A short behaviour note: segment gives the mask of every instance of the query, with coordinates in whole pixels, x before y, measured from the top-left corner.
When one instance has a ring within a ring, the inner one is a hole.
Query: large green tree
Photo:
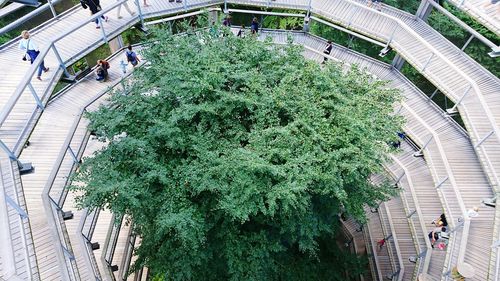
[[[394,139],[402,120],[391,112],[399,93],[355,67],[348,71],[330,62],[322,66],[303,57],[301,47],[292,44],[277,46],[268,41],[261,43],[250,36],[243,39],[227,34],[223,37],[212,37],[217,32],[201,32],[180,36],[171,36],[160,30],[143,54],[150,64],[135,71],[133,85],[125,92],[114,93],[107,105],[88,115],[91,129],[102,139],[109,142],[105,148],[83,162],[75,179],[86,183],[84,187],[75,186],[81,193],[80,206],[95,208],[108,208],[117,214],[130,216],[141,239],[141,245],[136,251],[138,265],[146,265],[155,273],[168,280],[345,280],[360,273],[361,262],[344,253],[336,246],[335,237],[338,226],[338,214],[343,211],[363,221],[365,204],[375,204],[387,196],[387,187],[373,185],[368,181],[371,174],[379,171],[388,148],[386,142]]]

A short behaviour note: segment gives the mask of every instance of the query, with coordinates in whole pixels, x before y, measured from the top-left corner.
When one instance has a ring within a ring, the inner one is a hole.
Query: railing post
[[[103,39],[105,43],[108,43],[108,39],[104,29],[104,24],[103,26],[102,20],[99,16],[97,19],[98,20],[98,24],[99,24]]]
[[[62,247],[63,251],[67,256],[68,254],[69,259],[71,260],[75,260],[75,258],[73,254],[61,243],[61,247]]]
[[[475,143],[474,148],[477,148],[478,147],[492,135],[496,132],[493,130],[490,132],[484,137],[476,144]]]
[[[403,172],[396,180],[394,184],[396,185],[396,188],[398,184],[405,175],[405,174],[404,170]]]
[[[17,162],[18,160],[14,153],[12,152],[2,140],[0,140],[0,149],[1,147],[3,151],[7,153],[9,158],[12,160]]]
[[[11,198],[6,193],[5,195],[5,199],[8,204],[12,206],[21,217],[23,219],[24,219],[28,218],[28,214]]]
[[[438,189],[448,180],[448,176],[447,176],[436,185],[436,189]]]
[[[227,0],[224,0],[224,13],[227,14],[228,12],[227,4]]]
[[[140,22],[141,22],[141,26],[144,26],[144,18],[141,7],[140,6],[139,0],[135,0],[135,3],[137,7],[138,15]]]
[[[54,18],[58,18],[58,16],[54,8],[51,0],[48,0],[48,4],[52,13]]]
[[[457,102],[452,108],[446,110],[446,111],[449,115],[457,113],[457,106],[461,103],[468,93],[471,90],[472,86],[470,83],[469,86],[461,97]]]
[[[475,37],[474,35],[471,35],[467,41],[466,42],[461,49],[463,51],[465,50],[470,43]]]
[[[42,102],[38,96],[31,82],[27,85],[30,90],[30,91],[36,102],[38,109],[39,107],[42,111],[44,110],[44,106]]]
[[[430,102],[437,93],[439,91],[437,87],[432,94],[430,94],[432,95],[428,97],[428,99]]]
[[[434,55],[434,53],[431,53],[430,57],[428,59],[422,68],[422,72],[425,72],[425,70],[429,64]]]
[[[408,216],[407,214],[407,218],[411,218],[417,211],[418,210],[416,210],[412,211]]]
[[[431,135],[427,142],[424,145],[421,149],[413,154],[414,157],[419,157],[423,156],[423,152],[428,145],[432,140],[434,136],[432,135]]]
[[[307,16],[305,17],[309,17],[311,12],[312,2],[312,0],[309,0],[308,5],[307,12]]]
[[[387,43],[387,46],[389,46],[393,39],[397,29],[399,28],[399,25],[396,25],[396,26],[391,34]]]
[[[60,66],[63,70],[66,77],[70,77],[71,76],[68,71],[67,72],[66,66],[63,60],[54,43],[52,43],[51,46],[52,49],[60,65]]]
[[[68,150],[75,164],[79,164],[80,162],[77,157],[76,155],[70,146],[68,146]]]

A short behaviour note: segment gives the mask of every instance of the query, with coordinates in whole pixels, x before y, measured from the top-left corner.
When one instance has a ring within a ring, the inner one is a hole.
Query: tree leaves
[[[137,251],[137,266],[146,265],[160,277],[169,280],[280,280],[300,280],[299,276],[314,280],[324,279],[325,273],[308,270],[315,267],[331,272],[330,280],[345,280],[346,275],[336,273],[344,268],[323,264],[344,258],[332,252],[339,249],[320,246],[334,242],[339,213],[344,210],[360,220],[364,219],[363,204],[374,204],[388,195],[384,186],[376,187],[368,182],[368,177],[379,170],[387,148],[385,142],[395,139],[403,120],[392,115],[392,105],[400,98],[396,92],[356,67],[346,72],[338,65],[328,63],[323,67],[302,57],[302,48],[294,45],[278,46],[249,37],[244,39],[228,36],[214,38],[211,33],[201,32],[184,36],[171,36],[158,29],[154,43],[142,55],[152,63],[149,67],[137,69],[130,94],[115,93],[107,105],[90,114],[91,127],[108,146],[83,162],[76,179],[86,183],[86,187],[74,186],[84,194],[78,199],[83,207],[109,208],[117,214],[130,216],[142,242]]]

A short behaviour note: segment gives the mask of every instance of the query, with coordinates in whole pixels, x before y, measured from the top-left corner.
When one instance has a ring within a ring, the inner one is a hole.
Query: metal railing
[[[421,263],[419,262],[418,270],[418,274],[423,274],[424,279],[428,272],[430,262],[432,254],[432,248],[430,243],[426,236],[427,231],[425,227],[425,223],[423,219],[423,215],[420,206],[418,198],[416,194],[414,185],[411,177],[411,173],[402,162],[393,155],[390,155],[391,159],[402,169],[406,178],[415,210],[422,233],[421,234],[424,238],[425,244],[425,248],[422,250],[419,245],[418,251],[419,250],[418,256],[421,257],[424,255],[424,260],[422,268],[420,265]],[[401,192],[403,193],[401,197],[406,203],[407,207],[409,204],[405,196],[406,190],[403,189]],[[407,212],[407,216],[413,217],[413,213],[408,213],[409,209]],[[395,178],[396,176],[390,169],[386,170],[390,171]],[[418,238],[414,237],[417,242]],[[420,258],[417,260],[420,261]]]
[[[85,209],[78,228],[80,233],[82,237],[82,242],[84,245],[85,252],[84,256],[86,261],[87,267],[91,269],[96,281],[100,281],[104,279],[101,276],[95,256],[93,253],[94,249],[94,245],[92,242],[92,238],[98,219],[100,211],[101,210],[97,209],[90,211],[87,209]]]
[[[393,280],[397,276],[396,280],[401,281],[403,277],[404,273],[404,267],[399,247],[399,245],[396,233],[394,229],[393,223],[391,220],[386,203],[384,202],[379,205],[378,211],[379,217],[384,235],[385,242],[389,256],[392,268],[392,272],[385,276],[389,279]],[[386,219],[384,216],[384,211],[387,217]],[[388,229],[386,224],[390,227]]]
[[[363,232],[365,239],[366,247],[369,258],[370,263],[372,263],[373,267],[369,267],[375,272],[371,272],[375,280],[380,280],[378,281],[384,280],[382,276],[383,276],[381,270],[378,257],[377,254],[377,245],[376,245],[371,233],[370,226],[369,228],[369,223],[366,223],[366,227],[363,227]]]
[[[380,29],[376,36],[399,51],[401,54],[432,82],[439,86],[446,93],[451,93],[451,98],[456,104],[455,108],[462,109],[461,112],[464,116],[464,120],[468,122],[472,131],[472,141],[475,142],[474,148],[483,161],[481,163],[487,172],[488,177],[494,188],[497,192],[500,192],[500,180],[491,159],[491,155],[500,147],[500,136],[498,128],[490,109],[487,105],[476,82],[464,73],[446,57],[438,51],[401,20],[393,16],[381,13],[359,3],[348,0],[343,0],[351,3],[351,11],[364,9],[370,13],[389,19],[393,24],[394,28],[386,30]],[[430,63],[437,58],[438,58],[449,66],[447,73],[453,72],[469,83],[463,88],[464,92],[460,97],[455,95],[457,89],[451,89],[449,85],[445,82],[435,78],[437,76],[426,70]],[[469,110],[465,104],[461,102],[470,90],[474,90],[477,101],[482,106],[491,130],[490,132],[484,135],[480,135],[470,116]],[[419,61],[413,54],[406,52],[402,46],[398,44],[399,31],[397,34],[396,30],[405,31],[410,35],[412,40],[419,42],[421,46],[425,47],[430,51],[430,55],[425,62]],[[313,5],[312,12],[323,16],[333,21],[345,22],[346,19],[337,17]],[[352,21],[350,27],[363,33],[367,33],[373,36],[372,31],[361,25],[352,25]],[[497,141],[492,145],[484,144],[485,140],[493,135],[495,135]],[[493,79],[497,79],[483,69],[485,74]]]

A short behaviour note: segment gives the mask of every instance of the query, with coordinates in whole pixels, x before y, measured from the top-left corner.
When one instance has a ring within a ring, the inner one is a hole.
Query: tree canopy
[[[322,65],[304,58],[302,47],[293,44],[275,45],[269,40],[261,43],[250,36],[244,39],[227,34],[223,38],[203,31],[175,37],[159,30],[143,55],[150,65],[135,70],[134,82],[128,90],[115,92],[108,103],[88,115],[90,127],[108,146],[83,161],[75,179],[86,184],[72,187],[83,194],[78,199],[82,207],[108,208],[117,214],[130,217],[142,242],[136,251],[138,266],[144,265],[167,280],[345,280],[359,273],[362,263],[339,250],[334,239],[339,229],[338,214],[344,212],[363,221],[365,204],[373,205],[387,197],[387,186],[375,186],[369,182],[369,175],[379,171],[388,149],[387,142],[395,139],[402,123],[401,118],[393,115],[393,105],[399,98],[398,92],[356,67],[346,70],[340,65],[329,62]]]

